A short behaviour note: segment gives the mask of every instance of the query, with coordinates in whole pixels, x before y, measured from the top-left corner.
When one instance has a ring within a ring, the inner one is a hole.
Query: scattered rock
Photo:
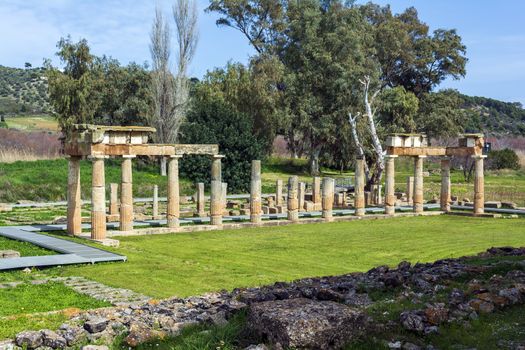
[[[362,335],[365,329],[365,317],[363,313],[341,304],[329,301],[315,301],[303,298],[257,303],[250,305],[248,317],[248,328],[263,338],[268,340],[271,345],[288,348],[336,349],[341,347],[346,343]]]
[[[43,340],[42,333],[39,331],[27,331],[19,333],[18,333],[16,337],[16,344],[21,347],[23,348],[34,349],[39,347],[43,344]]]
[[[427,322],[433,325],[438,325],[448,320],[449,309],[445,308],[445,304],[436,304],[435,306],[431,306],[426,309],[425,310],[425,314]]]
[[[494,311],[494,304],[491,303],[480,299],[474,299],[469,302],[470,306],[475,310],[480,313],[490,313]]]
[[[12,250],[0,250],[0,259],[16,258],[20,257],[20,253],[18,251]]]
[[[51,330],[42,330],[41,332],[43,340],[43,345],[54,349],[62,349],[66,347],[67,343],[66,339],[55,332]]]
[[[90,319],[84,323],[84,329],[88,331],[88,332],[92,334],[95,333],[99,333],[105,330],[107,326],[108,322],[108,320],[104,318],[99,317],[95,317]]]
[[[400,318],[401,323],[404,328],[411,331],[422,332],[425,328],[423,320],[423,318],[418,312],[412,311],[406,311],[401,313]]]

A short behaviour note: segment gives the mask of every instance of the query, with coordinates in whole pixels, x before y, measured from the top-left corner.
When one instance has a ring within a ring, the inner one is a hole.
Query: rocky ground
[[[182,299],[176,298],[127,304],[117,307],[93,310],[80,314],[56,330],[27,331],[19,333],[13,343],[2,347],[49,348],[77,347],[87,344],[114,344],[116,340],[132,347],[155,340],[179,335],[182,329],[190,325],[205,324],[224,325],[235,315],[245,313],[246,317],[244,337],[238,341],[239,348],[263,349],[267,346],[274,349],[299,348],[312,349],[369,348],[420,349],[437,349],[438,336],[445,334],[451,326],[468,330],[471,324],[484,315],[511,310],[525,303],[525,248],[490,248],[477,256],[442,260],[431,263],[412,265],[408,262],[402,262],[395,268],[380,266],[367,272],[328,277],[303,279],[289,283],[276,283],[271,286],[235,290]],[[525,349],[525,335],[519,339],[502,340],[497,346],[503,349]],[[458,345],[451,344],[450,348],[462,348]]]

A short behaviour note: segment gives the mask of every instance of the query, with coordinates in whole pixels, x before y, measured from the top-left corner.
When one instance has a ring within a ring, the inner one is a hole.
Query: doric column
[[[205,184],[203,183],[197,183],[197,213],[198,217],[203,217],[206,215],[205,208],[205,201],[206,203],[205,196]]]
[[[299,182],[298,191],[298,201],[299,211],[304,211],[305,196],[306,186],[305,182]]]
[[[158,191],[158,185],[154,185],[153,190],[153,196],[152,213],[153,219],[157,219],[159,215],[159,210]]]
[[[482,155],[475,155],[471,157],[473,157],[475,162],[474,185],[474,215],[479,215],[484,213],[484,159],[488,156]]]
[[[67,233],[70,235],[77,235],[81,234],[81,197],[80,174],[80,163],[81,157],[73,156],[68,156],[68,186],[67,199],[68,203],[67,216]]]
[[[261,189],[261,160],[252,160],[251,167],[251,176],[250,199],[250,221],[255,224],[261,224],[261,210],[262,206]]]
[[[107,156],[91,156],[92,164],[92,190],[91,207],[92,205],[91,214],[91,239],[98,240],[102,240],[106,238],[106,216],[105,193],[105,177],[104,160]]]
[[[110,198],[109,215],[114,217],[119,214],[118,201],[118,184],[116,183],[110,183]]]
[[[211,223],[213,225],[222,225],[222,188],[221,159],[225,157],[222,155],[214,155],[212,160],[211,173],[211,201],[210,205]]]
[[[333,178],[323,177],[322,192],[322,217],[327,221],[333,221],[333,212],[334,190],[335,182]]]
[[[414,183],[414,178],[413,176],[409,176],[408,178],[407,176],[407,189],[406,187],[407,203],[409,205],[413,205],[413,201]]]
[[[283,205],[283,196],[282,192],[283,186],[283,181],[279,179],[280,180],[276,180],[276,194],[275,205],[278,206]]]
[[[312,190],[312,201],[314,204],[314,210],[319,210],[321,207],[321,178],[316,176],[317,177],[313,177]]]
[[[287,214],[288,220],[295,222],[299,220],[298,209],[299,209],[298,196],[298,176],[291,176],[288,181],[287,204]]]
[[[135,158],[135,156],[124,155],[121,167],[121,189],[120,212],[120,231],[129,231],[133,230],[133,222],[134,218],[133,211],[132,167],[132,158]]]
[[[169,228],[175,228],[179,226],[180,208],[179,180],[179,159],[183,156],[179,155],[171,155],[168,161],[168,184],[167,223]]]
[[[355,187],[354,191],[355,195],[354,203],[355,211],[355,215],[360,216],[365,215],[365,195],[364,191],[365,185],[364,162],[364,159],[360,158],[356,158],[355,182]]]
[[[440,205],[440,209],[443,211],[448,212],[450,211],[451,191],[450,168],[450,158],[446,157],[441,159],[441,182]]]
[[[415,156],[414,159],[414,180],[413,203],[413,210],[415,213],[419,213],[423,212],[423,198],[424,200],[423,191],[423,163],[425,156]]]
[[[395,215],[395,206],[396,198],[394,193],[395,191],[395,161],[396,155],[385,155],[385,170],[386,174],[385,185],[385,214],[390,215]]]

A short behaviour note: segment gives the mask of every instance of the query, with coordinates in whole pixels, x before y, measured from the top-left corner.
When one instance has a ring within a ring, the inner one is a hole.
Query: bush
[[[520,165],[519,158],[515,151],[508,148],[506,148],[501,150],[491,151],[488,156],[488,168],[496,170],[503,169],[509,169],[520,170]]]
[[[263,158],[265,142],[258,139],[253,132],[253,120],[245,114],[236,111],[221,100],[210,97],[196,101],[188,115],[187,122],[182,126],[181,137],[183,143],[208,144],[219,144],[219,153],[225,155],[222,164],[222,172],[223,182],[228,182],[228,192],[245,192],[249,190],[250,183],[251,161]],[[180,175],[196,182],[210,183],[211,161],[209,156],[187,156],[180,163]]]

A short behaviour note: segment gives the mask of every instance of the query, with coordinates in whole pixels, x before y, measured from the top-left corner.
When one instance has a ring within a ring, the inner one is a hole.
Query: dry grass
[[[0,129],[0,162],[7,163],[11,163],[17,161],[29,161],[49,159],[57,159],[60,155],[60,143],[58,139],[58,134],[50,132],[24,132],[16,130],[6,129]]]
[[[517,150],[516,153],[518,155],[520,162],[521,168],[524,169],[525,169],[525,150]]]
[[[43,154],[39,154],[35,152],[30,149],[6,148],[2,148],[0,151],[0,163],[12,163],[18,161],[31,161],[52,159],[56,159],[60,157],[59,153]]]

